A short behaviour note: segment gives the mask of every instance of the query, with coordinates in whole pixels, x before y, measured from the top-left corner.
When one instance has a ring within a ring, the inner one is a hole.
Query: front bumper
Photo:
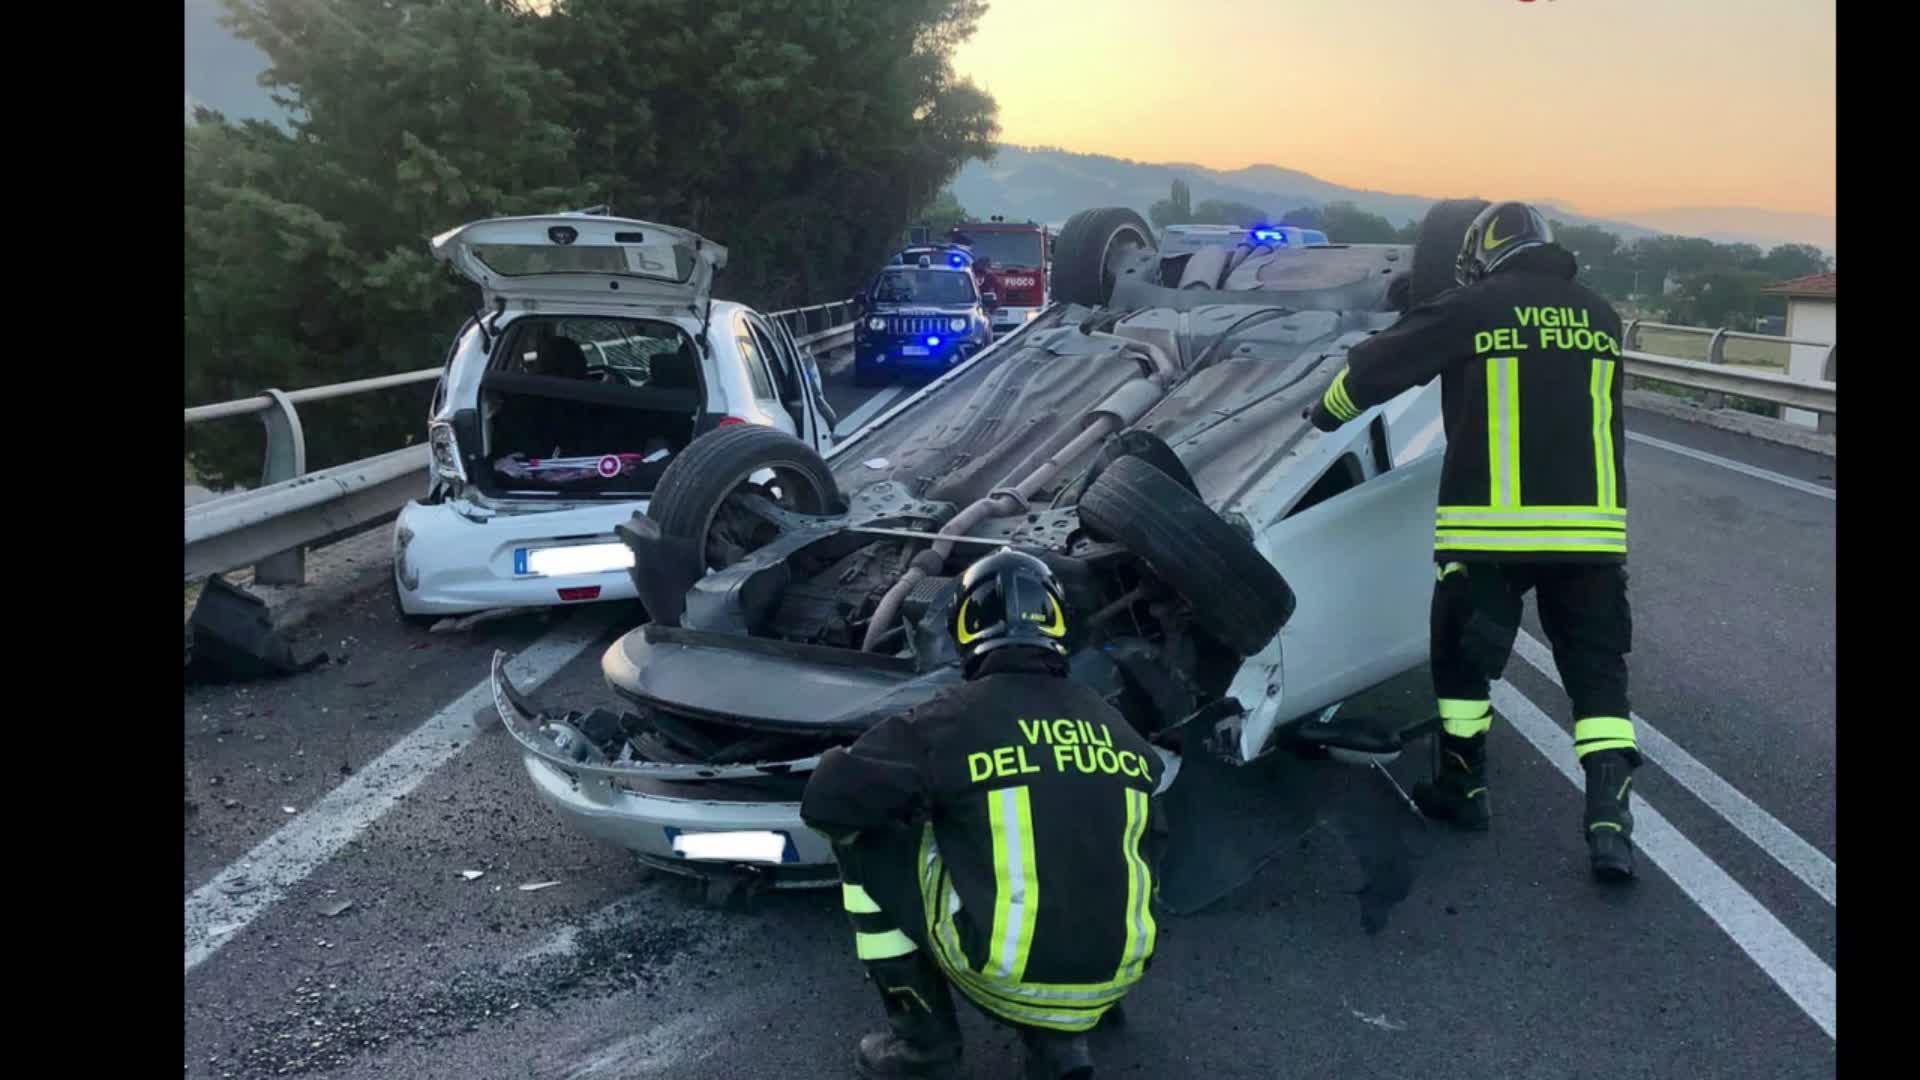
[[[643,500],[530,512],[490,512],[484,507],[458,500],[431,505],[411,501],[401,511],[394,532],[394,573],[401,609],[413,615],[456,615],[500,608],[543,607],[578,603],[635,599],[637,591],[625,564],[590,572],[530,573],[519,553],[571,547],[594,546],[596,558],[618,558],[610,544],[625,549],[613,528],[648,506]]]
[[[514,687],[506,671],[507,654],[495,652],[491,676],[492,699],[505,727],[520,745],[525,768],[539,798],[581,832],[626,849],[646,865],[689,876],[748,875],[774,888],[824,887],[838,882],[837,864],[827,840],[802,823],[798,802],[754,795],[741,781],[811,772],[818,757],[786,762],[720,766],[646,763],[612,763],[581,746],[579,734],[561,725],[544,722]],[[774,833],[784,840],[777,861],[697,857],[686,854],[674,841],[687,834]]]
[[[874,335],[859,339],[856,348],[856,366],[870,370],[880,369],[907,371],[945,371],[957,365],[987,346],[989,341],[969,338],[942,338],[938,346],[928,346],[922,339]],[[927,355],[910,355],[905,352],[909,348],[923,349]]]

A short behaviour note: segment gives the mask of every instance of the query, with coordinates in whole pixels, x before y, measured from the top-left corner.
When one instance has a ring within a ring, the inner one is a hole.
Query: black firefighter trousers
[[[1577,758],[1602,750],[1622,749],[1637,753],[1630,713],[1626,656],[1631,648],[1631,617],[1624,564],[1448,562],[1436,565],[1436,583],[1431,612],[1431,672],[1443,731],[1459,739],[1482,735],[1491,725],[1490,683],[1503,675],[1519,631],[1526,592],[1535,592],[1542,625],[1575,716],[1574,745]]]

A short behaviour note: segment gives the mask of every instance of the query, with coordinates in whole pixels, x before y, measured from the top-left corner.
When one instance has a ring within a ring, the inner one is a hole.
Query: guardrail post
[[[1727,330],[1723,327],[1715,330],[1708,347],[1707,363],[1718,366],[1724,364],[1724,348]],[[1725,394],[1715,391],[1708,391],[1705,398],[1704,407],[1711,410],[1718,410],[1725,408]]]
[[[1837,342],[1828,349],[1823,363],[1822,376],[1824,381],[1837,382],[1836,367]],[[1836,415],[1824,413],[1817,416],[1817,430],[1822,433],[1836,434]]]
[[[266,432],[266,449],[261,481],[263,487],[304,475],[306,471],[306,453],[303,430],[295,407],[286,394],[276,388],[261,392],[273,401],[273,407],[262,414]],[[297,585],[305,583],[305,547],[296,547],[256,563],[254,571],[256,583],[267,585]]]
[[[1639,342],[1639,327],[1641,320],[1636,317],[1628,321],[1624,326],[1620,348],[1623,353],[1630,350],[1638,351],[1640,347]],[[1638,390],[1643,388],[1643,380],[1629,375],[1625,384],[1626,389]],[[1625,367],[1623,357],[1622,370]]]

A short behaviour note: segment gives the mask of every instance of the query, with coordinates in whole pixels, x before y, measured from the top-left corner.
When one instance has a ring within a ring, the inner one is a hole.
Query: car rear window
[[[618,385],[644,387],[670,383],[677,389],[688,385],[684,372],[667,373],[667,366],[682,367],[699,362],[690,337],[674,324],[653,320],[579,317],[524,318],[513,325],[514,335],[496,368],[523,373],[590,378]],[[579,348],[585,372],[566,366],[569,362],[552,343],[563,340]],[[662,378],[671,374],[682,377]]]
[[[657,243],[615,246],[587,245],[475,244],[471,248],[474,257],[495,273],[509,277],[580,273],[602,273],[642,277],[683,284],[691,279],[695,263],[693,253],[679,244]]]

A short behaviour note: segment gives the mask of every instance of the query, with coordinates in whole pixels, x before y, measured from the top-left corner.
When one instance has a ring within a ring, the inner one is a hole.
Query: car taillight
[[[601,591],[601,586],[588,586],[584,587],[577,587],[561,588],[557,590],[560,600],[569,602],[592,600],[597,598]]]
[[[451,425],[443,423],[433,423],[429,429],[430,452],[433,471],[444,479],[458,483],[463,483],[467,480],[460,457],[458,443]]]
[[[751,424],[753,422],[740,417],[728,415],[721,418],[716,424],[717,429],[731,426]]]

